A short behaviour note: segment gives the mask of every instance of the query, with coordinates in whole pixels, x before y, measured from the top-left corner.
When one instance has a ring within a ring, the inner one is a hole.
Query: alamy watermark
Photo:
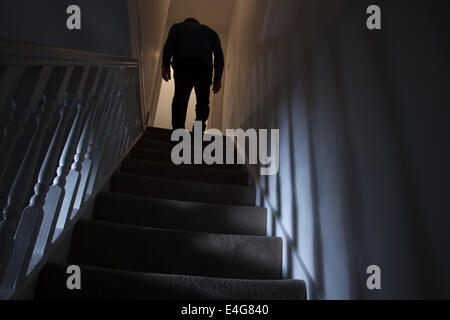
[[[247,157],[249,165],[261,165],[260,174],[264,176],[275,175],[279,172],[279,129],[270,130],[270,144],[269,141],[269,130],[265,129],[258,130],[254,129],[249,129],[245,131],[241,129],[230,129],[226,130],[226,141],[224,146],[223,134],[220,130],[214,129],[210,129],[203,135],[201,122],[196,121],[194,124],[193,144],[191,134],[183,129],[174,130],[171,139],[174,142],[179,142],[172,150],[171,156],[172,162],[176,165],[186,164],[200,164],[204,163],[208,165],[219,164],[245,164]],[[203,142],[210,142],[210,144],[203,148]],[[238,151],[235,155],[235,140]],[[250,149],[246,150],[247,140]],[[192,153],[193,155],[193,163],[192,162]]]
[[[69,290],[81,290],[81,270],[79,266],[75,265],[67,266],[66,273],[69,275],[66,281],[66,285]]]
[[[67,7],[66,12],[69,16],[66,21],[66,26],[68,30],[81,30],[81,8],[77,5],[71,5]]]
[[[366,23],[367,29],[372,30],[381,30],[382,26],[381,25],[381,8],[377,5],[371,5],[367,8],[366,12],[369,16],[367,19]]]
[[[368,289],[371,290],[381,290],[381,270],[380,266],[376,265],[372,265],[367,268],[366,272],[369,276],[367,279],[366,284]]]

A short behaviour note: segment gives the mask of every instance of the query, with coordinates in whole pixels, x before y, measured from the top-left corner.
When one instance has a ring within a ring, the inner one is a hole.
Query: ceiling
[[[186,18],[191,17],[198,19],[201,23],[209,26],[220,34],[227,34],[228,29],[231,19],[234,6],[236,0],[172,0],[169,11],[168,22],[169,25],[184,21]]]

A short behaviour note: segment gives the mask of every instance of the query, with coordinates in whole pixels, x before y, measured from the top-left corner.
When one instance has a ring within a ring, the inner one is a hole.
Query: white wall
[[[439,12],[445,3],[440,1],[427,6],[426,2],[394,1],[377,1],[383,9],[383,31],[370,32],[365,27],[367,1],[304,0],[237,0],[229,32],[226,62],[227,77],[225,87],[223,128],[280,128],[280,174],[272,177],[257,177],[262,202],[273,216],[269,221],[269,234],[283,237],[285,250],[284,272],[286,277],[301,278],[307,281],[310,298],[324,299],[371,298],[413,298],[450,297],[450,251],[447,246],[450,242],[450,206],[448,200],[450,175],[449,170],[448,130],[450,122],[448,108],[450,104],[448,49],[442,46],[445,15]],[[382,272],[382,291],[369,291],[366,286],[366,268],[373,264],[380,265]]]
[[[164,39],[164,35],[170,2],[170,0],[129,0],[128,3],[131,25],[133,55],[137,54],[141,64],[141,87],[144,110],[144,123],[153,123],[156,112],[161,82],[160,81],[160,68],[161,50]]]

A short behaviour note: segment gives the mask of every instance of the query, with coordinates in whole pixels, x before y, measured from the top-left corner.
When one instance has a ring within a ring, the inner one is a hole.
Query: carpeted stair
[[[119,173],[112,177],[109,192],[100,193],[96,199],[93,221],[80,220],[74,228],[67,265],[48,264],[41,272],[36,291],[36,299],[178,299],[280,300],[306,299],[305,282],[298,280],[282,280],[282,242],[280,238],[266,237],[266,209],[255,206],[256,194],[255,188],[250,185],[247,171],[241,165],[188,165],[176,166],[171,163],[170,154],[173,145],[170,141],[170,130],[149,128],[124,162]],[[68,290],[66,286],[68,264],[81,266],[82,290]]]

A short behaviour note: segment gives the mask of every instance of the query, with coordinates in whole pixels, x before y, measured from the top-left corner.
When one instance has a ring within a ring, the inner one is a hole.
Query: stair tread
[[[233,205],[254,206],[256,201],[256,188],[249,186],[230,185],[214,184],[194,181],[178,180],[148,177],[144,176],[121,173],[117,173],[112,176],[110,191],[112,192],[154,197],[165,199],[188,201],[196,201],[201,202]]]
[[[164,132],[150,131],[146,130],[148,131],[144,131],[143,137],[148,137],[151,139],[158,139],[171,141],[172,132]],[[204,133],[202,137],[208,137],[211,141],[212,137],[213,137],[217,139],[217,137],[220,137],[224,139],[233,139],[232,137],[224,135],[213,135],[208,133]],[[190,133],[191,138],[193,138],[193,133],[192,131],[188,131],[189,135]]]
[[[299,280],[248,280],[213,278],[193,276],[151,273],[141,273],[113,270],[95,267],[80,266],[83,277],[82,290],[68,290],[66,284],[67,276],[66,271],[67,265],[48,264],[40,274],[38,289],[35,296],[39,300],[90,299],[117,299],[126,300],[130,299],[167,300],[284,300],[306,300],[306,287],[304,282]]]
[[[141,148],[154,148],[158,150],[167,151],[172,151],[173,147],[177,145],[180,142],[173,142],[170,140],[153,139],[148,136],[142,136],[138,143]],[[236,149],[234,143],[229,147],[227,143],[226,144],[224,140],[223,145],[224,154],[225,156],[225,151],[230,150],[234,150],[234,154],[237,155]],[[209,141],[202,141],[201,147],[204,148],[212,143]],[[194,143],[194,139],[191,139],[191,149],[194,149],[195,145]]]
[[[94,218],[105,221],[141,226],[217,233],[251,235],[266,235],[267,221],[267,211],[265,208],[212,204],[197,202],[170,200],[147,197],[143,197],[112,193],[102,193],[97,196],[94,214]]]
[[[145,132],[155,133],[167,135],[171,135],[172,134],[172,130],[171,129],[163,128],[151,127],[147,127],[145,130]]]
[[[171,155],[171,151],[155,150],[144,148],[134,147],[130,154],[130,158],[164,163],[168,163],[172,164]],[[187,167],[206,168],[226,170],[232,170],[239,171],[244,169],[244,165],[238,164],[217,164],[209,165],[205,163],[199,164],[195,164],[182,164],[181,167]]]
[[[230,235],[140,227],[95,221],[81,220],[76,225],[73,233],[69,259],[70,264],[95,266],[114,269],[133,271],[191,275],[226,278],[249,279],[281,279],[281,271],[282,239],[274,237],[251,236],[243,235]]]
[[[205,168],[190,166],[188,167],[178,166],[171,164],[160,163],[146,160],[136,159],[125,159],[122,164],[121,172],[126,173],[142,175],[158,178],[165,178],[179,180],[184,180],[204,182],[218,184],[223,184],[248,186],[248,173],[244,171],[225,170],[213,168]]]
[[[304,280],[282,280],[282,265],[283,239],[276,237],[267,237],[267,209],[256,207],[256,188],[250,185],[248,173],[243,165],[187,165],[175,166],[171,160],[171,152],[176,143],[171,141],[172,130],[152,127],[146,129],[142,137],[122,164],[121,171],[112,176],[108,192],[101,192],[96,198],[93,220],[79,220],[72,231],[72,240],[67,261],[70,265],[79,265],[82,270],[82,290],[67,290],[67,266],[49,263],[40,273],[36,293],[36,299],[138,299],[161,300],[169,299],[234,300],[296,300],[306,299],[306,288]],[[233,144],[235,159],[239,156]],[[211,143],[202,141],[202,148]]]

